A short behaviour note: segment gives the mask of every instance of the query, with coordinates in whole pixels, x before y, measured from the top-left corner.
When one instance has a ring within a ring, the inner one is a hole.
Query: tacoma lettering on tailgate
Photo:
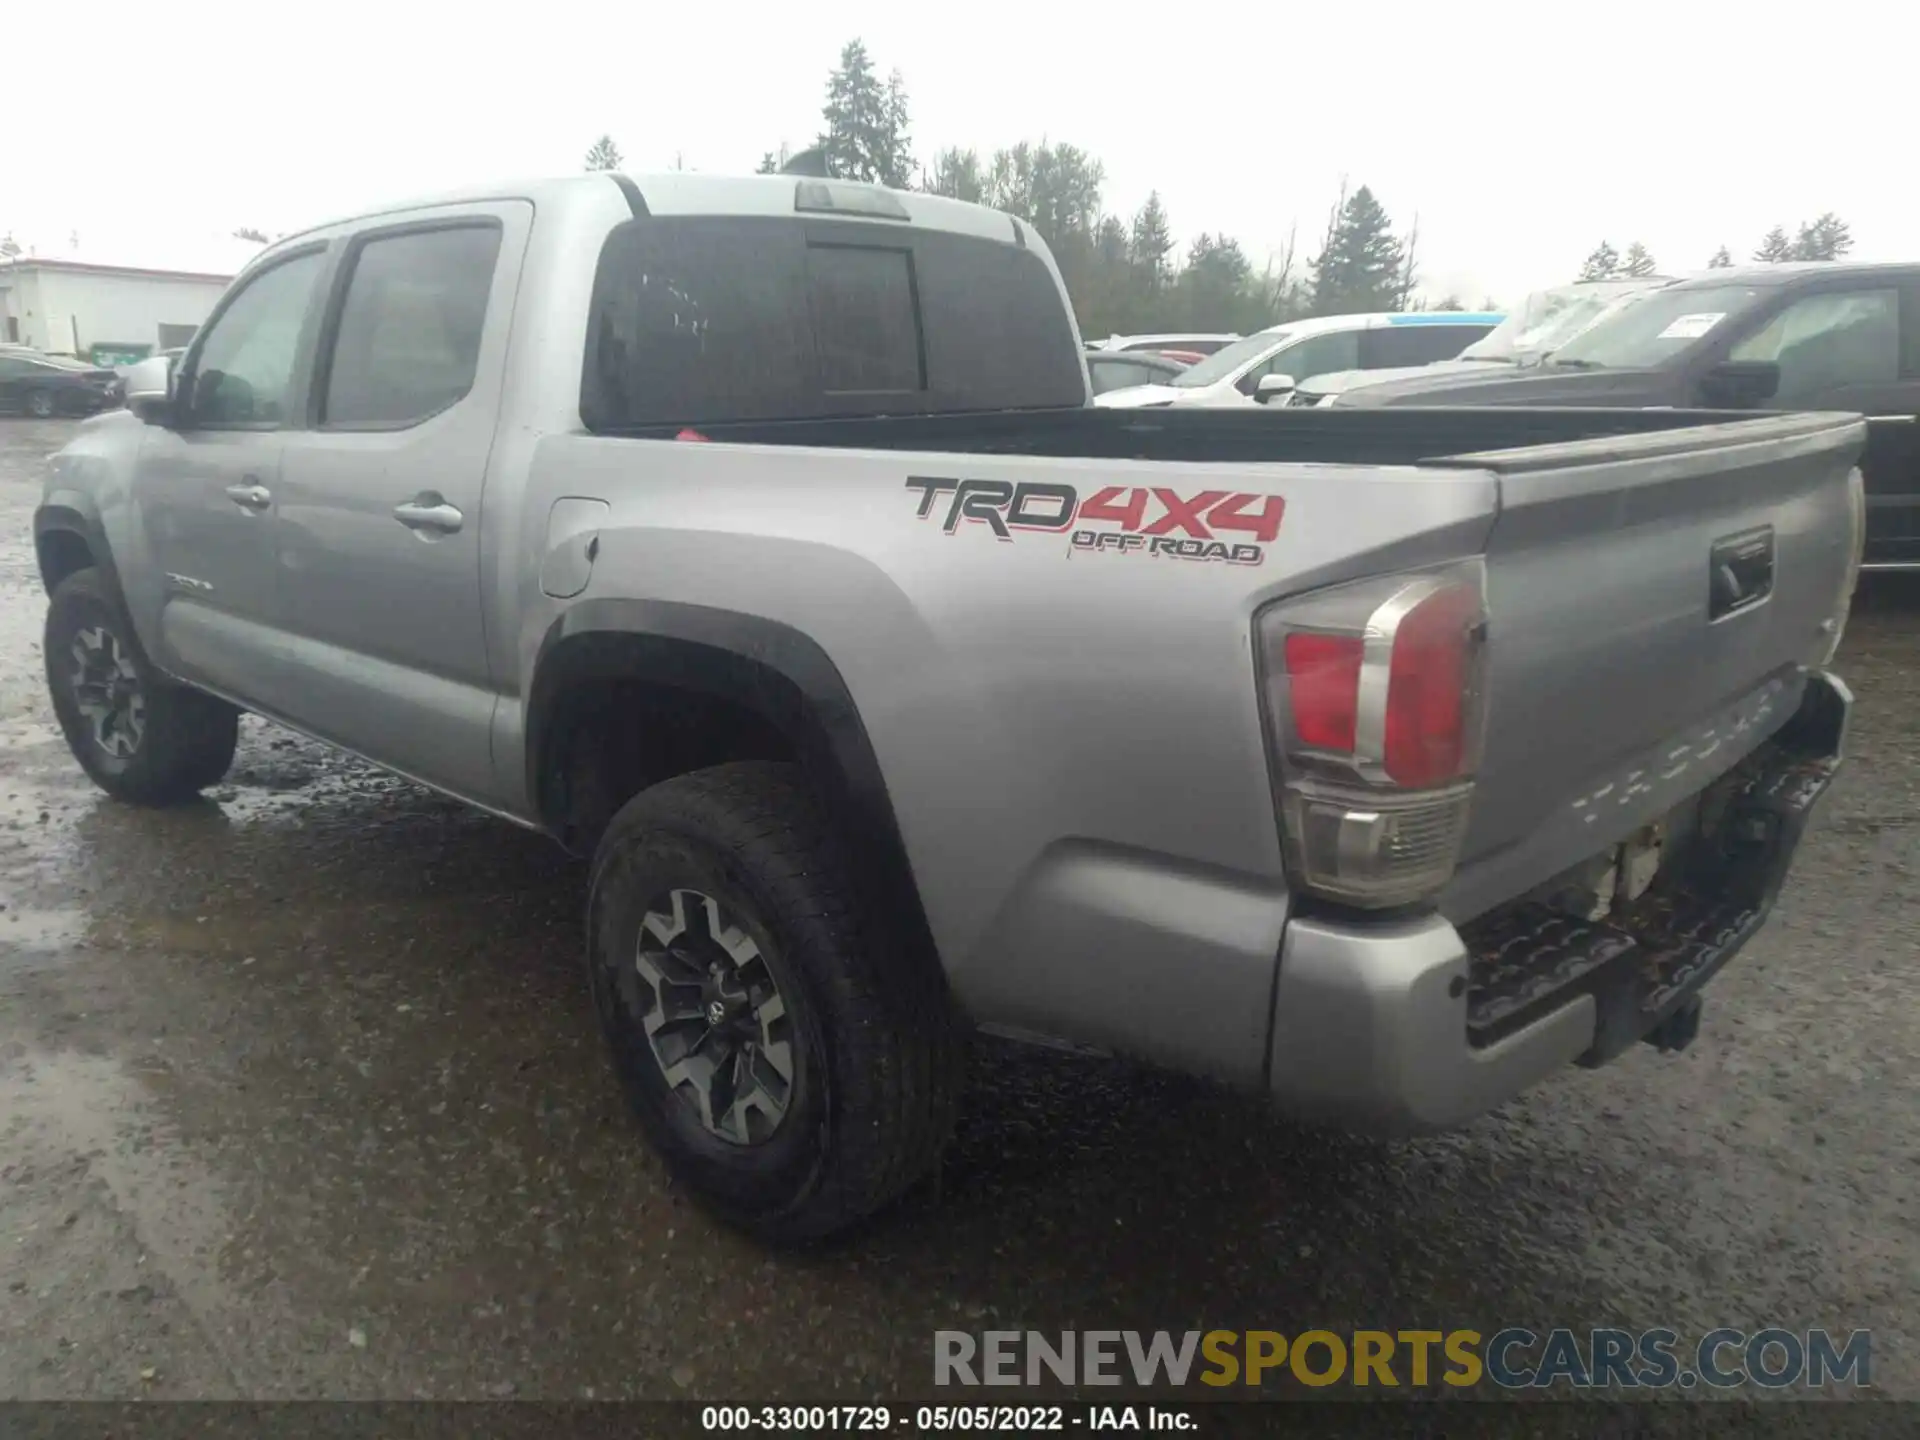
[[[905,487],[919,492],[918,519],[939,518],[944,534],[955,535],[963,524],[985,525],[999,541],[1011,543],[1017,531],[1069,533],[1069,553],[1112,552],[1255,566],[1265,561],[1265,545],[1277,539],[1286,505],[1282,496],[1219,490],[1183,492],[1166,487],[1103,486],[1083,498],[1075,487],[1060,483],[909,476]]]

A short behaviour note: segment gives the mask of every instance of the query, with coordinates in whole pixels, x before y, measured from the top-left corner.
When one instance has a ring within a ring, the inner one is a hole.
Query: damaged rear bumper
[[[1720,809],[1711,837],[1662,870],[1642,896],[1600,921],[1586,920],[1530,901],[1497,909],[1457,929],[1438,916],[1362,927],[1297,917],[1287,928],[1276,992],[1269,1078],[1276,1103],[1302,1117],[1384,1134],[1439,1129],[1471,1119],[1567,1063],[1602,1064],[1644,1038],[1672,1047],[1690,1040],[1701,990],[1763,925],[1809,819],[1840,766],[1851,695],[1837,677],[1811,675],[1800,708],[1780,731],[1707,792]]]

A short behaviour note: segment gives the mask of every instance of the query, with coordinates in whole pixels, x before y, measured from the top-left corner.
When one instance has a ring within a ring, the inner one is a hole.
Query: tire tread
[[[827,1063],[832,1074],[863,1077],[858,1085],[837,1084],[831,1094],[826,1157],[811,1187],[782,1213],[728,1216],[769,1240],[815,1240],[848,1227],[886,1205],[934,1168],[952,1127],[963,1073],[961,1038],[936,958],[916,951],[891,922],[872,867],[862,865],[796,767],[772,762],[735,762],[684,775],[647,790],[623,807],[609,827],[593,870],[596,891],[628,842],[639,833],[660,828],[713,846],[773,894],[783,943],[810,983],[831,987],[830,1011],[848,1020],[834,1037],[845,1053]]]

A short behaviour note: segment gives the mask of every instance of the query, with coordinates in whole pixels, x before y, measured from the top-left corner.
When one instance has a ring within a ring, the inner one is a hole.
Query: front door
[[[288,436],[277,489],[279,581],[291,686],[276,708],[294,723],[382,763],[484,803],[497,799],[490,740],[495,691],[488,661],[481,588],[482,494],[498,410],[514,291],[532,215],[530,204],[512,201],[435,209],[388,220],[349,239],[328,308],[331,318],[316,361],[315,407],[309,428]],[[493,543],[512,546],[510,531]]]
[[[1780,383],[1767,408],[1858,412],[1868,417],[1869,438],[1861,463],[1868,504],[1865,562],[1876,567],[1920,566],[1920,346],[1920,292],[1893,279],[1864,276],[1830,283],[1795,297],[1756,330],[1730,346],[1728,359],[1770,361],[1780,367]]]
[[[324,246],[294,254],[249,278],[221,304],[180,374],[176,412],[169,427],[153,427],[144,438],[133,496],[161,590],[157,634],[161,663],[172,672],[247,703],[258,699],[275,662],[273,637],[277,616],[272,529],[284,429],[297,409],[303,339],[314,323]]]

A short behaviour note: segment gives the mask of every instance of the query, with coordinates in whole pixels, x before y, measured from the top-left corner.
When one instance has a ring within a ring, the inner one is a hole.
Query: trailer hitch
[[[1677,1053],[1685,1050],[1698,1036],[1703,1008],[1703,999],[1697,996],[1664,1018],[1642,1037],[1645,1042],[1653,1045],[1662,1053]]]

